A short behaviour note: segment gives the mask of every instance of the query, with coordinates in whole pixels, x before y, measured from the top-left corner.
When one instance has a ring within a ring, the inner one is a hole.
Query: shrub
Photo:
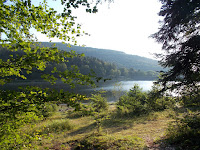
[[[186,113],[182,118],[175,118],[178,119],[174,123],[169,125],[167,132],[167,141],[171,144],[177,145],[178,147],[182,149],[186,149],[191,150],[189,149],[198,150],[200,149],[200,113],[198,112],[188,112],[190,113]]]
[[[89,99],[91,99],[90,108],[90,113],[94,118],[96,122],[97,126],[97,128],[98,132],[100,132],[102,125],[102,121],[108,118],[108,104],[107,99],[100,94],[92,94],[91,98]]]
[[[144,113],[146,113],[148,110],[147,104],[145,103],[142,104],[142,102],[134,97],[130,97],[125,95],[125,96],[120,97],[118,104],[117,102],[117,107],[118,113],[123,114],[133,114],[138,115]]]
[[[199,95],[191,95],[193,94],[189,95],[186,95],[182,96],[182,98],[181,99],[184,105],[184,106],[188,107],[195,106],[199,107],[200,105],[200,93],[199,91]]]
[[[46,89],[42,89],[38,87],[28,87],[21,92],[13,91],[8,91],[0,90],[0,130],[1,128],[0,137],[0,149],[21,149],[22,147],[27,148],[33,148],[34,146],[30,144],[33,141],[37,141],[38,139],[37,134],[33,134],[28,132],[23,132],[23,128],[29,127],[30,132],[32,130],[35,123],[43,119],[43,115],[45,117],[51,116],[53,112],[55,112],[57,108],[55,104],[50,103],[51,100],[58,101],[62,99],[66,95],[59,92],[49,91]]]
[[[0,130],[1,128],[0,137],[0,149],[19,149],[22,147],[33,147],[28,143],[33,140],[37,140],[37,136],[30,135],[29,133],[24,133],[19,129],[21,128],[28,125],[32,124],[41,119],[35,112],[36,108],[36,105],[32,103],[35,100],[33,94],[36,94],[30,91],[26,93],[25,92],[7,91],[2,91],[4,90],[0,91],[0,110],[1,108],[0,115]],[[43,92],[39,94],[43,95]]]
[[[46,118],[46,117],[50,117],[51,116],[58,110],[58,106],[55,104],[48,102],[45,103],[40,105],[37,109],[37,114],[41,116],[41,115]]]
[[[151,91],[148,92],[148,105],[151,110],[157,111],[162,110],[173,107],[175,103],[175,99],[171,97],[162,95],[159,91],[159,87],[157,86],[153,86]]]
[[[0,136],[0,149],[4,150],[9,149],[20,149],[23,147],[28,149],[33,148],[34,148],[34,145],[29,144],[33,141],[38,140],[38,136],[37,135],[33,135],[23,131],[23,130],[19,129],[26,125],[30,127],[29,129],[29,133],[31,128],[32,128],[30,124],[40,119],[34,112],[18,112],[16,115],[17,118],[6,118],[6,114],[4,115],[3,116],[1,112],[0,115],[0,123],[1,121],[0,128],[1,129]]]
[[[147,113],[149,110],[147,100],[147,95],[144,91],[143,93],[142,90],[138,85],[134,85],[134,87],[126,94],[128,95],[124,95],[121,97],[120,98],[116,105],[117,105],[117,110],[119,114],[132,114],[139,115],[145,113]]]
[[[148,100],[148,104],[151,110],[158,111],[163,110],[168,108],[172,108],[174,106],[175,102],[174,98],[168,97],[157,98],[155,97],[149,97]]]
[[[92,94],[92,97],[90,98],[91,100],[91,105],[93,109],[93,111],[98,112],[107,111],[108,110],[108,106],[107,99],[100,94]]]

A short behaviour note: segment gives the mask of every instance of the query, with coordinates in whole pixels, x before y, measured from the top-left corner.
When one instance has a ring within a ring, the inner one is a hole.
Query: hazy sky
[[[160,9],[161,5],[158,0],[114,0],[114,3],[108,4],[109,3],[104,3],[98,7],[100,12],[93,14],[85,13],[85,9],[77,9],[74,14],[78,17],[77,22],[82,24],[82,29],[90,34],[92,36],[86,36],[76,39],[78,40],[78,44],[82,45],[83,44],[89,47],[109,49],[118,50],[130,54],[138,55],[153,58],[151,54],[157,52],[161,52],[161,45],[157,44],[154,39],[149,38],[150,35],[158,31],[159,26],[158,22],[160,18],[157,15]],[[42,37],[38,40],[45,41]]]

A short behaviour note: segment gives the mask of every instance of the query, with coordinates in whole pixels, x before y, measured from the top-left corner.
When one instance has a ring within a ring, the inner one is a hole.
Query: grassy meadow
[[[65,106],[60,106],[54,115],[41,122],[37,123],[33,130],[38,131],[44,135],[36,143],[32,143],[33,145],[37,145],[39,149],[53,149],[57,150],[62,149],[64,150],[69,149],[151,149],[162,148],[169,147],[161,142],[165,137],[167,125],[171,122],[175,120],[171,117],[174,115],[174,111],[170,110],[170,109],[158,112],[153,112],[139,116],[119,116],[116,112],[116,108],[115,104],[109,104],[109,117],[102,122],[101,130],[100,131],[97,129],[96,122],[92,116],[82,116],[82,112],[74,112],[70,110]]]

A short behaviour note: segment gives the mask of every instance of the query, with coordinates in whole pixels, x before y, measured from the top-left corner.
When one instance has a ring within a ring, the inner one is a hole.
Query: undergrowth
[[[75,146],[74,144],[74,149],[79,150],[90,150],[94,149],[99,150],[106,149],[110,150],[119,149],[142,149],[145,147],[144,140],[136,136],[119,136],[115,137],[111,135],[95,133],[89,135],[78,141],[77,140]],[[72,140],[71,142],[73,142]]]
[[[166,142],[168,142],[170,144],[174,145],[179,149],[191,150],[191,149],[195,150],[199,150],[200,148],[200,113],[199,111],[193,112],[190,111],[185,113],[184,112],[183,116],[179,117],[177,115],[176,120],[177,121],[172,122],[168,127],[166,137],[167,135]]]

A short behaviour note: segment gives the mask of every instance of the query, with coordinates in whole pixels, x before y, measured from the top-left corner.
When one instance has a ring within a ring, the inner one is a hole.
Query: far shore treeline
[[[49,63],[46,68],[45,71],[38,71],[36,68],[31,74],[27,74],[24,70],[24,75],[26,75],[27,79],[30,80],[40,80],[43,73],[50,74],[52,74],[52,70],[56,67],[58,71],[63,71],[67,69],[74,69],[73,65],[74,66],[79,67],[76,69],[80,69],[80,73],[87,75],[88,74],[93,74],[99,77],[115,80],[154,80],[158,78],[158,72],[150,70],[147,71],[139,70],[132,68],[122,67],[118,66],[114,63],[107,62],[99,59],[95,57],[90,57],[86,56],[84,57],[80,57],[68,58],[68,61],[63,63],[58,64],[56,63]],[[8,59],[11,54],[15,57],[19,56],[23,54],[24,53],[20,51],[14,52],[9,51],[4,48],[0,48],[0,59],[4,60]],[[12,78],[15,80],[22,80],[22,79],[14,77]]]

